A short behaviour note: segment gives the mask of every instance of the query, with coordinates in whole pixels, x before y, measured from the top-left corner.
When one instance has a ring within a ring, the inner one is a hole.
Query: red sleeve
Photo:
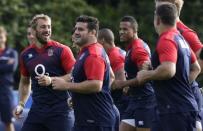
[[[195,63],[195,62],[197,59],[195,54],[190,48],[191,54],[191,62],[192,64]]]
[[[192,31],[186,31],[182,33],[182,34],[185,39],[189,44],[191,48],[195,53],[200,49],[203,47],[203,46],[196,33]]]
[[[102,57],[90,55],[91,56],[88,56],[84,64],[85,73],[87,77],[88,80],[103,80],[104,76],[105,68],[105,63]]]
[[[69,47],[65,46],[64,45],[63,50],[61,56],[61,58],[62,66],[67,73],[69,73],[72,69],[72,68],[75,63],[75,59],[72,52]]]
[[[133,49],[131,57],[134,62],[135,63],[139,66],[140,66],[146,61],[150,61],[149,53],[143,48],[141,47],[135,47],[135,49]]]
[[[114,53],[116,54],[113,54],[110,56],[109,57],[111,65],[113,72],[115,72],[124,67],[124,63],[125,59],[124,56],[120,56],[122,55],[118,53]]]
[[[176,63],[177,59],[177,50],[176,43],[175,45],[172,41],[168,40],[162,40],[161,42],[160,40],[156,49],[159,56],[159,60],[161,63],[164,62],[171,62]]]
[[[29,76],[29,73],[24,64],[22,57],[20,57],[20,71],[21,75],[25,76]]]

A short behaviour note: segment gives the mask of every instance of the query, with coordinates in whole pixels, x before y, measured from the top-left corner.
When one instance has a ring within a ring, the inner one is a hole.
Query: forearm
[[[195,54],[197,58],[197,60],[200,66],[201,70],[200,74],[201,73],[203,73],[203,50],[201,49],[199,49]]]
[[[147,71],[149,72],[148,77],[147,79],[152,80],[166,80],[171,78],[175,75],[176,71],[176,67],[174,63],[170,62],[165,62],[163,63],[154,70]]]
[[[67,86],[69,88],[67,89],[73,92],[85,94],[97,93],[101,91],[102,87],[102,84],[103,82],[99,80],[86,80],[86,81],[78,83],[71,83],[69,82]]]
[[[110,86],[112,86],[112,85],[115,80],[115,75],[111,67],[110,69]]]
[[[198,61],[199,64],[201,69],[200,73],[202,74],[203,72],[203,60],[199,58]]]
[[[190,83],[194,81],[198,76],[201,71],[200,65],[199,65],[197,61],[191,65],[189,77],[189,81]]]
[[[112,83],[113,87],[113,88],[120,89],[131,86],[138,86],[138,82],[136,78],[128,80],[115,80],[113,84]],[[115,86],[117,87],[114,87]]]
[[[197,71],[191,71],[189,77],[189,81],[191,84],[194,80],[195,82],[195,79],[199,76],[197,75],[201,72]]]
[[[19,102],[21,102],[25,104],[27,101],[30,95],[31,91],[31,84],[30,83],[26,84],[24,84],[20,83],[19,88]]]

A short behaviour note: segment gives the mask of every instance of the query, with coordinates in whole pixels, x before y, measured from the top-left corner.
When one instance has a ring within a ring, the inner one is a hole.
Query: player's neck
[[[160,29],[158,33],[159,35],[163,34],[163,33],[168,31],[172,29],[176,29],[176,28],[175,24],[174,26],[169,26],[165,25],[165,26],[160,27]]]
[[[181,21],[179,17],[177,17],[176,19],[176,23],[177,22]]]
[[[133,37],[133,41],[134,40],[138,39],[138,36],[136,32]]]
[[[94,43],[97,43],[97,38],[94,36],[90,36],[92,37],[89,37],[86,43],[87,44],[82,45],[81,48],[82,48]]]
[[[106,44],[104,47],[107,52],[116,46],[114,45],[116,44],[112,43],[110,44]]]
[[[45,47],[43,46],[47,44],[47,41],[46,43],[42,43],[38,41],[36,41],[35,45],[39,48]]]

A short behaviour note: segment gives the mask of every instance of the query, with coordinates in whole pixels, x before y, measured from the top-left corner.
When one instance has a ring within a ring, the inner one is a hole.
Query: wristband
[[[49,84],[50,86],[52,83],[52,81],[51,77],[48,76]]]
[[[19,105],[22,106],[24,108],[25,107],[25,103],[21,101],[20,100]]]

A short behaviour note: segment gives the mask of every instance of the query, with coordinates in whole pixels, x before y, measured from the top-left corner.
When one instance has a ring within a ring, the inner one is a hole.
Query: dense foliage
[[[100,22],[101,28],[107,27],[113,30],[116,36],[116,43],[120,46],[124,48],[126,46],[119,43],[118,36],[118,27],[120,18],[125,15],[133,15],[137,20],[139,24],[139,36],[146,41],[153,50],[157,39],[157,36],[154,30],[153,24],[154,6],[154,0],[91,0],[0,0],[0,25],[4,25],[7,29],[9,34],[8,37],[8,43],[12,46],[16,48],[19,52],[27,45],[26,34],[26,29],[30,19],[37,13],[43,13],[48,15],[52,18],[53,30],[53,39],[69,45],[71,45],[70,37],[74,22],[76,17],[82,14],[86,14],[95,16],[99,18]],[[200,0],[196,0],[188,1],[190,0],[185,1],[184,7],[182,11],[181,18],[184,22],[187,25],[196,31],[197,31],[200,38],[203,42],[203,9],[200,7],[203,7],[203,2]]]

